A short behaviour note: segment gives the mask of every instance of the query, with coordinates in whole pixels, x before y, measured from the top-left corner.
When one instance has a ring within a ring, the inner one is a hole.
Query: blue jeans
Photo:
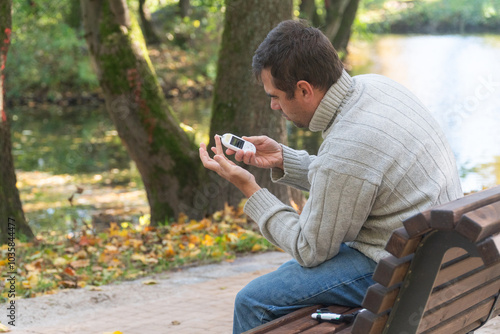
[[[313,268],[306,268],[299,265],[297,261],[291,260],[285,263],[275,271],[257,278],[252,281],[237,294],[235,302],[233,329],[233,334],[238,334],[304,307],[320,304],[329,305],[360,306],[366,291],[370,285],[374,284],[372,277],[376,263],[358,251],[342,244],[339,253],[331,259]]]

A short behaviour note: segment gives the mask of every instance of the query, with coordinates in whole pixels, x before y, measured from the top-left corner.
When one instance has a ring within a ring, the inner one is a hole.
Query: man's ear
[[[314,90],[311,84],[308,82],[304,80],[301,80],[297,82],[297,93],[303,98],[308,99],[313,98],[314,94]]]

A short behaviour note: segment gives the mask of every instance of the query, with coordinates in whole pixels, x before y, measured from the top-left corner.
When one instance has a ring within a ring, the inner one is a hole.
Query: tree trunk
[[[325,23],[324,34],[328,37],[330,41],[333,41],[341,25],[344,12],[348,5],[351,0],[326,0],[325,3],[326,14]]]
[[[352,29],[352,25],[355,19],[360,0],[350,0],[347,6],[341,19],[341,22],[336,34],[331,42],[337,51],[346,52],[348,43],[350,38]]]
[[[179,9],[180,17],[183,18],[190,15],[191,9],[190,0],[179,0]]]
[[[9,237],[19,238],[21,234],[30,239],[34,236],[32,231],[26,222],[18,190],[16,187],[16,177],[11,149],[11,136],[9,123],[5,108],[4,97],[4,72],[10,40],[12,25],[12,0],[2,0],[0,3],[0,244],[5,243]]]
[[[145,4],[146,0],[139,0],[139,6],[138,10],[140,18],[143,33],[147,43],[152,45],[160,43],[160,39],[154,28],[151,20],[151,16],[149,11]]]
[[[105,98],[107,109],[121,139],[140,172],[147,194],[153,223],[164,222],[169,217],[175,217],[182,211],[191,216],[193,212],[185,212],[190,208],[197,190],[202,170],[197,148],[180,127],[179,123],[165,99],[150,61],[143,37],[137,22],[128,9],[125,0],[81,0],[85,36]]]
[[[210,133],[210,146],[214,145],[214,135],[229,132],[239,136],[248,135],[266,135],[282,143],[286,143],[286,131],[285,122],[280,113],[274,112],[270,109],[269,102],[262,87],[256,83],[251,71],[252,57],[259,44],[263,41],[269,31],[282,21],[292,17],[292,1],[274,0],[227,0],[226,6],[225,22],[218,62],[218,68],[213,100]],[[243,197],[237,188],[222,180],[211,181],[212,191],[207,193],[206,204],[212,207],[221,208],[226,201],[231,205],[237,205]],[[259,185],[268,189],[284,202],[288,203],[290,194],[287,187],[273,183],[270,179],[270,171],[253,167],[243,166],[253,173]]]
[[[315,2],[315,0],[302,0],[299,7],[300,15],[300,17],[307,20],[315,27],[319,27],[321,24],[321,20],[317,12],[317,8]]]

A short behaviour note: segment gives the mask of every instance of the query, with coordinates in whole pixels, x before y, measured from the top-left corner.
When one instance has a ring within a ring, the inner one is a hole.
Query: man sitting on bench
[[[372,275],[377,262],[387,254],[384,248],[393,230],[401,226],[403,220],[427,208],[462,197],[462,191],[453,154],[440,127],[419,100],[403,86],[381,75],[363,75],[352,77],[346,72],[331,43],[321,31],[308,25],[303,21],[289,20],[281,23],[271,31],[255,52],[252,65],[254,73],[269,97],[271,109],[279,111],[296,126],[322,132],[324,140],[316,156],[292,149],[264,136],[244,137],[255,145],[257,153],[229,150],[225,153],[247,164],[263,168],[270,168],[273,181],[309,191],[309,198],[300,215],[289,206],[284,204],[266,189],[261,189],[252,174],[228,160],[224,154],[220,139],[216,136],[215,156],[211,159],[204,144],[200,148],[200,157],[205,167],[216,172],[239,188],[249,198],[243,210],[259,225],[263,236],[295,258],[273,272],[255,279],[239,292],[236,298],[234,316],[234,333],[240,333],[304,307],[318,304],[355,306],[360,305],[368,287],[373,284]]]

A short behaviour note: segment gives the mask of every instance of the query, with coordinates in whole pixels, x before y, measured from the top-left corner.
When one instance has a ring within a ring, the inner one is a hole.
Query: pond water
[[[431,111],[444,130],[457,160],[465,193],[500,183],[500,35],[462,36],[398,36],[386,35],[376,37],[370,41],[355,41],[351,44],[348,62],[351,74],[378,73],[389,77],[403,84],[416,94]],[[117,180],[118,171],[130,170],[131,162],[103,106],[95,105],[74,107],[38,106],[11,108],[12,117],[13,152],[17,170],[47,172],[54,174],[89,175],[93,178],[104,176],[104,185],[118,185],[127,191],[141,191],[142,187],[137,172],[127,173]],[[210,99],[171,103],[180,121],[193,129],[196,142],[207,141],[210,121]],[[318,144],[318,137],[296,129],[289,123],[289,137],[294,146],[302,147],[314,152]],[[53,227],[54,209],[41,209],[26,213],[29,219],[38,223],[41,229],[47,226]],[[30,197],[34,203],[43,200],[42,192],[34,194],[31,186],[22,201],[27,204]],[[84,220],[89,218],[88,212],[99,207],[91,203],[78,207],[84,210],[80,215]],[[62,211],[61,216],[67,215],[67,211]],[[112,177],[105,176],[107,171]],[[58,205],[59,211],[64,205]],[[71,222],[71,217],[64,220]]]

